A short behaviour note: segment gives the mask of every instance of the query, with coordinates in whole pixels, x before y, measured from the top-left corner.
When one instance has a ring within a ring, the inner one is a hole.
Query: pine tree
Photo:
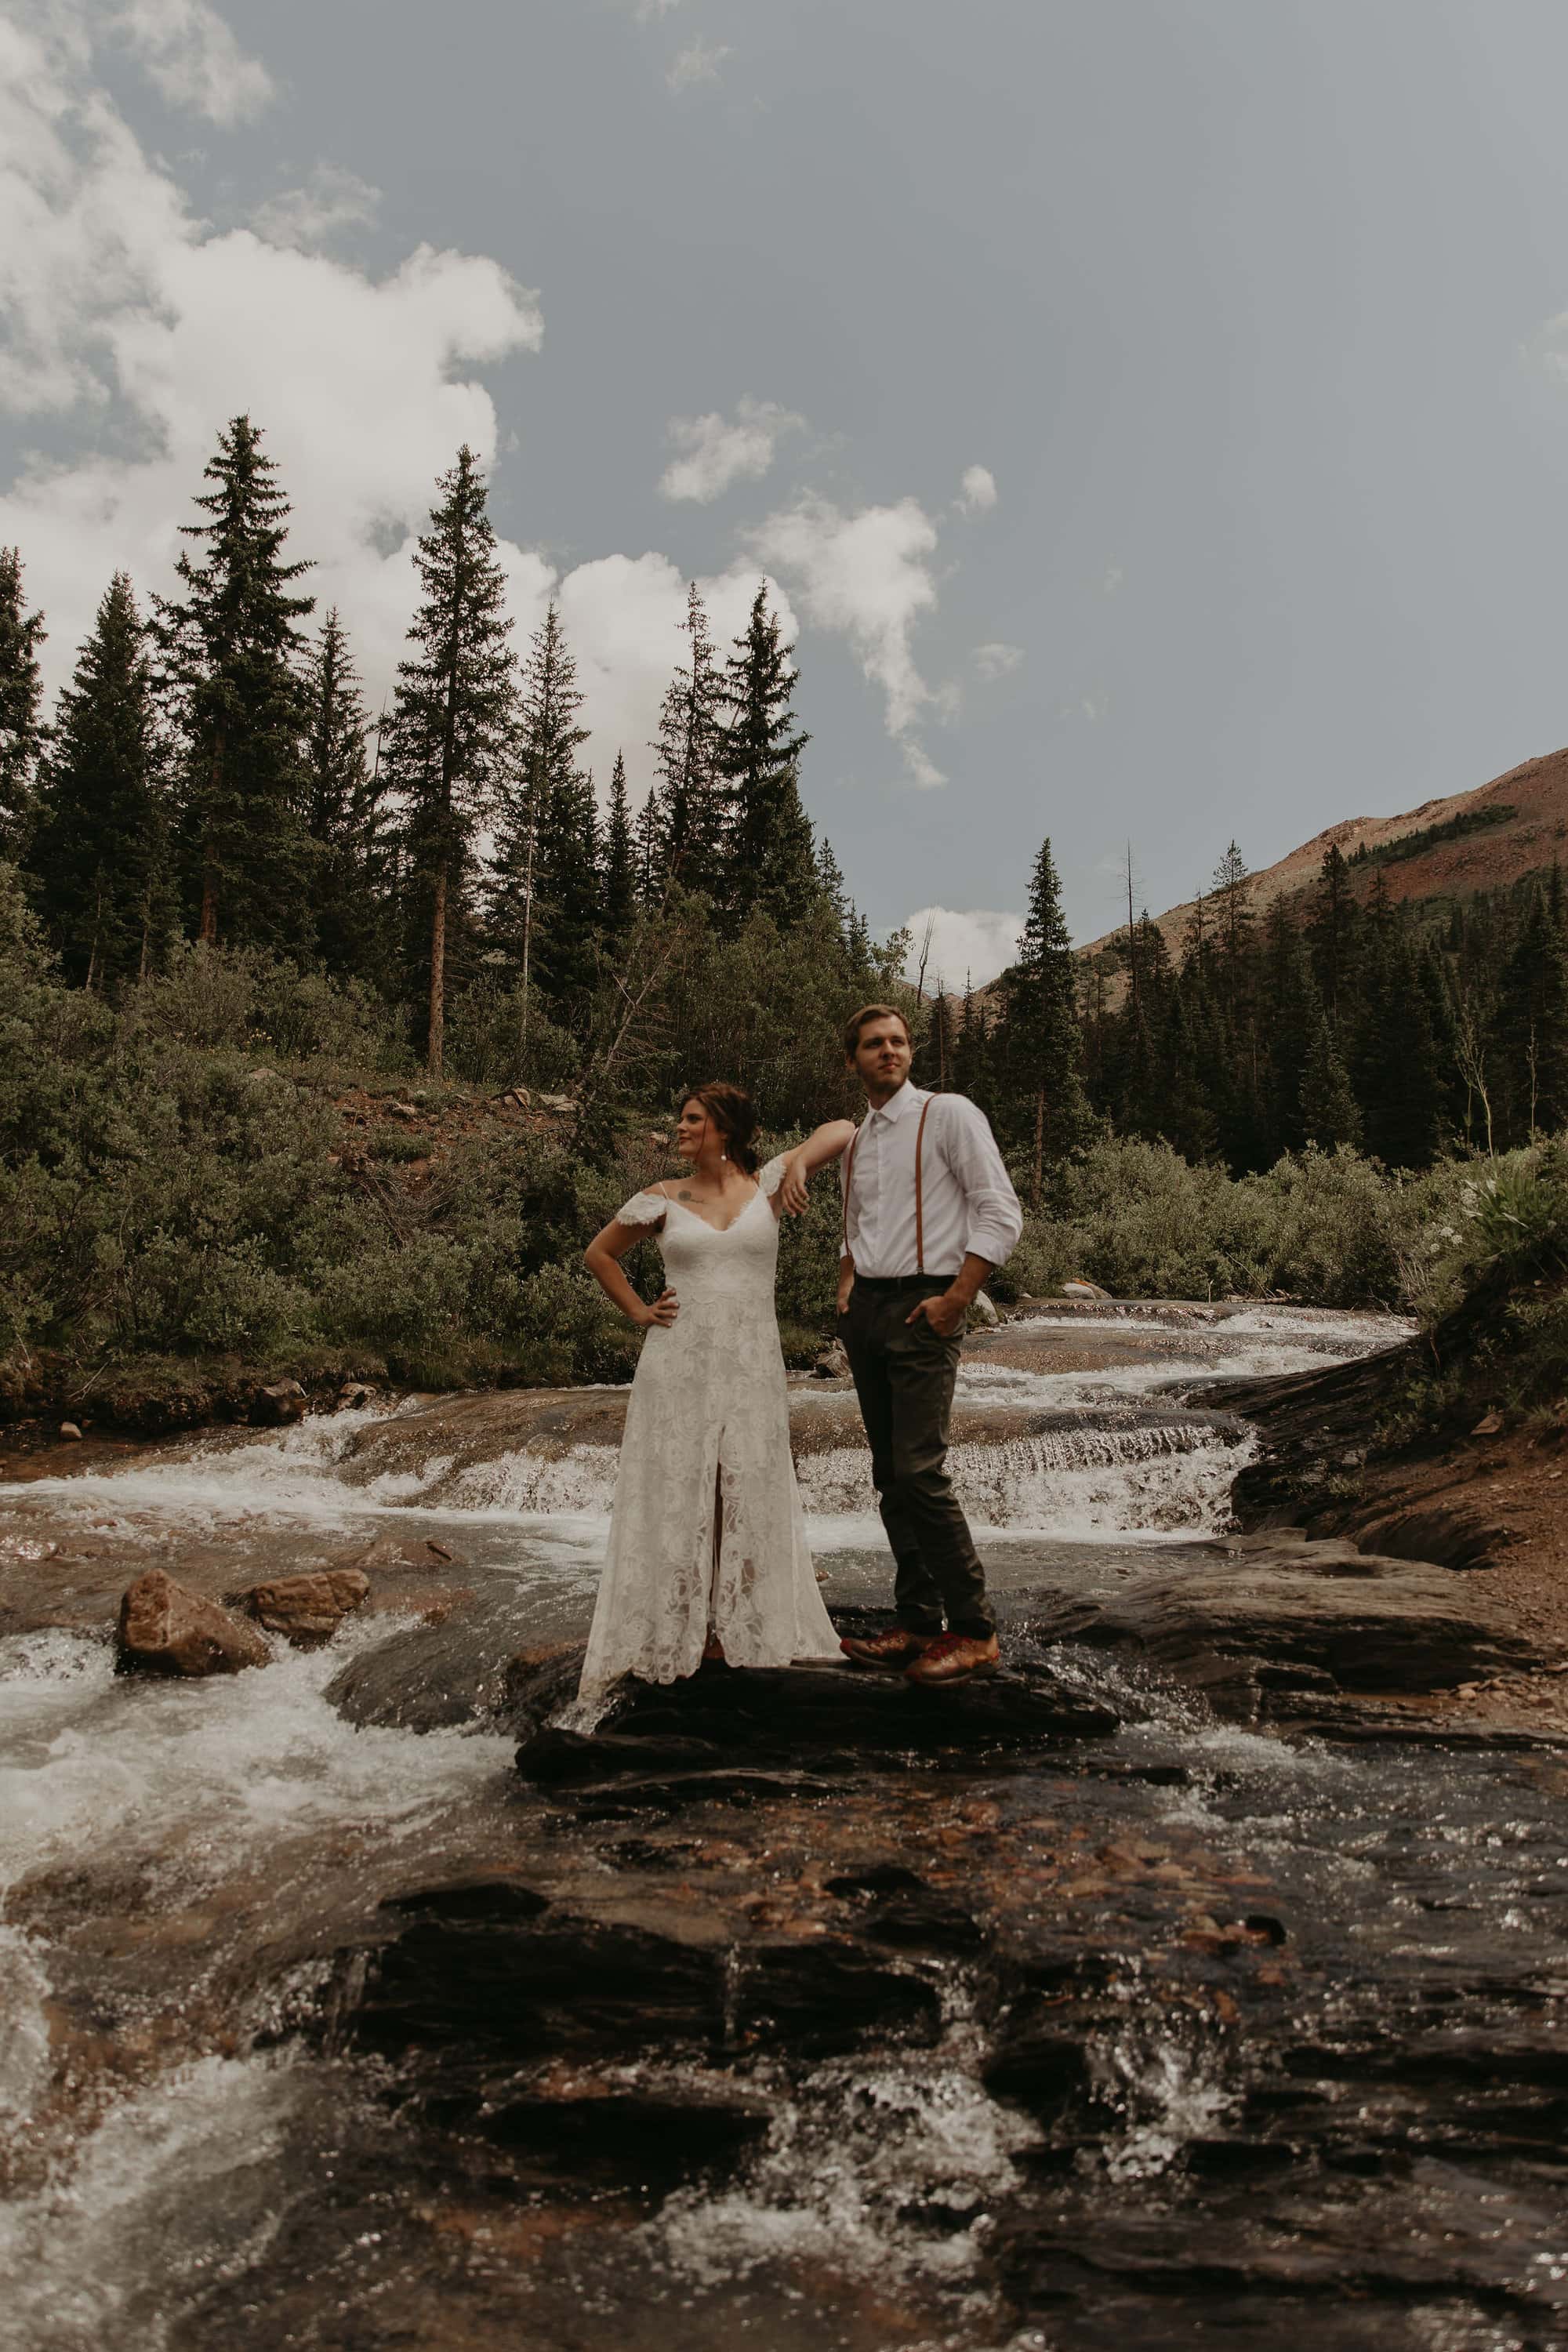
[[[531,995],[540,965],[574,919],[576,883],[569,871],[572,835],[583,817],[577,755],[589,732],[577,723],[583,699],[554,601],[534,635],[522,673],[515,747],[502,784],[502,806],[490,867],[489,916],[491,937],[515,964],[521,993],[523,1034],[526,1039]],[[563,939],[557,961],[574,963],[574,943]]]
[[[1389,902],[1382,871],[1376,870],[1368,908],[1368,951],[1363,966],[1352,1078],[1368,1150],[1392,1166],[1417,1169],[1428,1166],[1437,1151],[1442,1133],[1444,1086],[1417,959],[1405,921]]]
[[[1265,947],[1261,1025],[1266,1052],[1262,1163],[1269,1164],[1283,1152],[1298,1150],[1307,1139],[1302,1121],[1303,1087],[1322,1008],[1303,940],[1283,903],[1278,901],[1268,915]]]
[[[1307,1141],[1326,1151],[1342,1144],[1356,1145],[1362,1140],[1362,1122],[1346,1067],[1338,1051],[1333,1028],[1325,1012],[1320,1012],[1300,1083],[1300,1106],[1301,1129]]]
[[[679,625],[688,641],[688,659],[677,668],[662,707],[655,750],[662,788],[660,812],[664,824],[663,860],[667,873],[684,888],[721,900],[726,877],[725,800],[720,770],[724,689],[700,593],[695,582],[689,585],[687,614]]]
[[[99,606],[92,632],[80,648],[72,682],[62,695],[40,794],[39,822],[28,861],[37,877],[38,908],[69,980],[91,989],[145,975],[174,919],[164,795],[164,747],[158,724],[147,637],[128,576],[117,572]]]
[[[1075,961],[1060,898],[1059,883],[1047,836],[1038,851],[1032,872],[1024,928],[1018,941],[1018,958],[1005,979],[1005,1016],[1000,1045],[1003,1076],[1013,1108],[1013,1122],[1031,1149],[1031,1205],[1039,1208],[1045,1162],[1060,1160],[1082,1137],[1089,1120],[1080,1072],[1081,1043],[1078,1014]]]
[[[657,779],[646,794],[635,822],[633,845],[637,907],[641,912],[654,912],[664,900],[668,880],[665,848],[668,827]]]
[[[306,722],[304,761],[307,824],[318,853],[315,877],[316,942],[329,969],[379,982],[385,979],[386,915],[394,864],[384,777],[366,749],[371,724],[346,635],[335,606],[329,610],[310,652],[305,677]]]
[[[556,1021],[564,1027],[581,1028],[597,972],[602,915],[601,854],[596,803],[591,774],[576,770],[547,788],[541,817],[537,865],[537,900],[539,911],[538,982]]]
[[[604,867],[602,902],[602,921],[606,942],[615,943],[624,940],[635,919],[637,900],[637,856],[628,805],[624,755],[617,751],[613,774],[604,836]]]
[[[1500,1139],[1508,1144],[1524,1144],[1568,1121],[1568,935],[1560,914],[1554,919],[1549,893],[1537,885],[1531,887],[1517,941],[1500,973],[1493,1027],[1495,1065],[1499,1078]]]
[[[0,856],[19,860],[26,846],[33,821],[36,773],[43,739],[41,724],[42,682],[37,649],[47,635],[41,612],[26,613],[19,551],[0,547]]]
[[[261,434],[247,415],[238,415],[219,436],[217,453],[204,470],[214,488],[194,502],[210,520],[180,528],[203,551],[183,551],[175,568],[184,597],[155,599],[155,629],[163,676],[184,737],[181,836],[196,900],[198,936],[296,948],[309,944],[312,854],[304,819],[301,743],[306,711],[300,678],[305,650],[296,624],[313,609],[314,599],[290,593],[290,586],[310,566],[282,560],[290,507],[275,482],[276,464],[261,453]]]
[[[1347,863],[1336,844],[1331,844],[1323,856],[1306,930],[1312,955],[1315,979],[1331,1026],[1338,1024],[1354,989],[1361,946],[1362,913],[1354,896]]]
[[[429,915],[427,1068],[437,1082],[443,1072],[447,930],[468,876],[475,831],[494,794],[513,741],[516,688],[501,573],[488,511],[484,478],[474,453],[465,445],[437,485],[441,495],[415,558],[424,596],[407,635],[415,652],[400,664],[389,745],[391,780],[405,800],[406,852]]]
[[[799,673],[791,665],[792,649],[782,647],[779,617],[767,607],[767,581],[757,588],[745,633],[736,639],[723,676],[725,725],[718,761],[726,793],[726,905],[734,929],[759,909],[785,930],[805,920],[817,898],[813,829],[798,797],[798,761],[810,737],[796,730],[792,701]]]
[[[824,836],[818,843],[816,862],[818,891],[830,910],[847,950],[851,908],[845,880],[830,842]]]

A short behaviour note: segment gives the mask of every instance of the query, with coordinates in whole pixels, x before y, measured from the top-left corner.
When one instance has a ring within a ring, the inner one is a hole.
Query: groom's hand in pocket
[[[920,1300],[906,1320],[910,1326],[924,1320],[938,1337],[945,1339],[961,1331],[964,1325],[967,1309],[966,1302],[945,1293]]]

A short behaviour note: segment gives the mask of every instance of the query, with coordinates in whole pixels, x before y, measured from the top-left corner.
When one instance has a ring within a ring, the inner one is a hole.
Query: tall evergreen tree
[[[999,1081],[1011,1097],[1014,1124],[1026,1129],[1015,1138],[1030,1148],[1032,1205],[1039,1206],[1045,1163],[1058,1160],[1081,1139],[1089,1120],[1080,1074],[1081,1042],[1078,1014],[1076,966],[1061,902],[1059,883],[1048,837],[1041,845],[1033,867],[1017,960],[1005,979]]]
[[[37,649],[47,635],[42,614],[26,611],[19,551],[14,548],[0,548],[0,856],[18,861],[26,849],[33,819],[37,767],[42,745],[42,682]]]
[[[658,907],[664,898],[668,877],[664,854],[668,829],[659,784],[657,778],[649,788],[639,809],[634,824],[633,849],[637,908],[643,912],[651,912]]]
[[[1362,1123],[1346,1067],[1338,1051],[1334,1030],[1325,1012],[1320,1012],[1301,1080],[1300,1104],[1301,1128],[1307,1141],[1326,1151],[1342,1144],[1358,1145],[1362,1138]]]
[[[305,675],[306,721],[304,759],[306,823],[318,852],[314,878],[317,944],[330,970],[381,982],[385,980],[386,927],[394,859],[379,756],[374,763],[367,750],[371,723],[345,631],[335,605],[328,611],[310,654]]]
[[[612,776],[609,803],[605,824],[602,919],[605,940],[615,944],[625,938],[636,916],[637,898],[637,857],[627,797],[624,755],[617,751]]]
[[[145,974],[174,919],[164,794],[164,750],[157,718],[147,637],[128,576],[117,572],[99,606],[92,632],[80,648],[72,682],[60,698],[52,745],[44,768],[38,823],[29,861],[37,876],[38,907],[68,979],[92,989]]]
[[[1262,1027],[1266,1055],[1261,1159],[1268,1165],[1282,1152],[1299,1150],[1307,1139],[1302,1120],[1303,1086],[1321,1017],[1321,1001],[1302,938],[1283,902],[1276,902],[1268,918],[1264,955]]]
[[[1512,1146],[1531,1141],[1539,1134],[1568,1123],[1568,934],[1560,913],[1553,917],[1551,895],[1536,884],[1531,889],[1518,939],[1500,972],[1493,1026],[1495,1064],[1500,1082],[1500,1139]]]
[[[175,568],[183,594],[155,600],[155,629],[164,678],[184,734],[181,831],[202,940],[232,940],[297,949],[309,943],[312,854],[303,812],[304,648],[297,623],[313,609],[314,599],[290,592],[309,564],[283,560],[289,509],[253,422],[242,414],[225,427],[204,477],[215,486],[194,502],[210,520],[180,527],[201,551],[183,551]]]
[[[500,571],[479,462],[466,444],[437,485],[441,495],[415,558],[423,594],[407,636],[415,651],[401,663],[388,745],[391,780],[405,801],[406,851],[429,923],[427,1065],[433,1079],[443,1074],[447,929],[468,878],[475,831],[492,799],[513,744],[516,688]]]
[[[656,751],[661,787],[661,809],[665,828],[663,859],[666,871],[685,889],[702,892],[717,902],[721,899],[725,879],[726,815],[724,790],[721,772],[724,684],[715,654],[706,611],[695,581],[689,587],[686,615],[679,625],[688,641],[687,657],[675,673],[662,706]]]
[[[1405,920],[1390,902],[1381,867],[1375,871],[1367,912],[1367,948],[1363,965],[1352,1076],[1367,1149],[1392,1166],[1417,1169],[1429,1165],[1438,1148],[1442,1133],[1444,1075],[1439,1068],[1429,1005]]]
[[[766,580],[758,585],[744,634],[736,639],[723,676],[724,729],[718,759],[727,802],[726,908],[737,929],[753,911],[763,911],[786,930],[806,919],[817,898],[813,833],[798,792],[798,761],[810,737],[796,728],[792,699],[798,678],[789,650],[782,646],[779,615],[768,608]]]
[[[1318,989],[1331,1026],[1340,1021],[1342,999],[1346,999],[1354,989],[1362,916],[1352,884],[1348,865],[1336,843],[1324,852],[1306,928]]]
[[[574,940],[571,927],[596,918],[596,881],[571,872],[574,838],[593,814],[591,789],[584,813],[577,755],[589,732],[577,722],[584,697],[553,600],[534,635],[522,670],[515,750],[503,781],[501,811],[491,865],[489,913],[491,936],[510,958],[519,975],[526,1034],[531,995],[542,961],[560,968],[554,988],[546,978],[546,992],[558,997],[572,984],[584,949],[591,960],[593,940]],[[591,911],[577,900],[590,882],[593,886]]]
[[[597,972],[602,919],[601,852],[596,804],[592,776],[576,769],[563,781],[548,787],[541,817],[537,866],[537,897],[539,911],[538,984],[561,1025],[575,1028],[582,1024]]]

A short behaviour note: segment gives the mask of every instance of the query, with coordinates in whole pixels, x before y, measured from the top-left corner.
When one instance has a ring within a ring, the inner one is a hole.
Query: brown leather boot
[[[895,1626],[877,1634],[862,1637],[841,1637],[840,1647],[852,1664],[900,1671],[920,1657],[941,1637]]]
[[[984,1638],[949,1632],[929,1644],[905,1669],[905,1679],[922,1687],[941,1687],[994,1673],[1000,1658],[999,1643],[994,1633]]]

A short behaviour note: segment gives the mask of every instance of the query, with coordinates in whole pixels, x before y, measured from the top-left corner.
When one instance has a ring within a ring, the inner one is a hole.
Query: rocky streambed
[[[1271,2344],[1283,2325],[1331,2347],[1489,2352],[1568,2343],[1563,2137],[1568,2116],[1568,1748],[1536,1718],[1476,1724],[1451,1694],[1541,1663],[1487,1593],[1487,1573],[1233,1524],[1229,1497],[1258,1440],[1212,1387],[1358,1357],[1400,1336],[1376,1318],[1175,1309],[1043,1315],[971,1343],[956,1460],[1006,1620],[1007,1673],[939,1700],[834,1669],[729,1675],[632,1696],[590,1737],[561,1722],[602,1544],[620,1394],[405,1401],[260,1433],[36,1458],[0,1494],[0,1865],[5,1873],[0,2120],[5,2347],[952,2347],[952,2352]],[[268,1664],[191,1681],[118,1673],[110,1634],[121,1591],[151,1568],[215,1599],[300,1572],[357,1570],[366,1593],[314,1647],[259,1624]],[[796,1390],[796,1444],[829,1605],[849,1623],[880,1605],[886,1584],[849,1400],[827,1381]]]

